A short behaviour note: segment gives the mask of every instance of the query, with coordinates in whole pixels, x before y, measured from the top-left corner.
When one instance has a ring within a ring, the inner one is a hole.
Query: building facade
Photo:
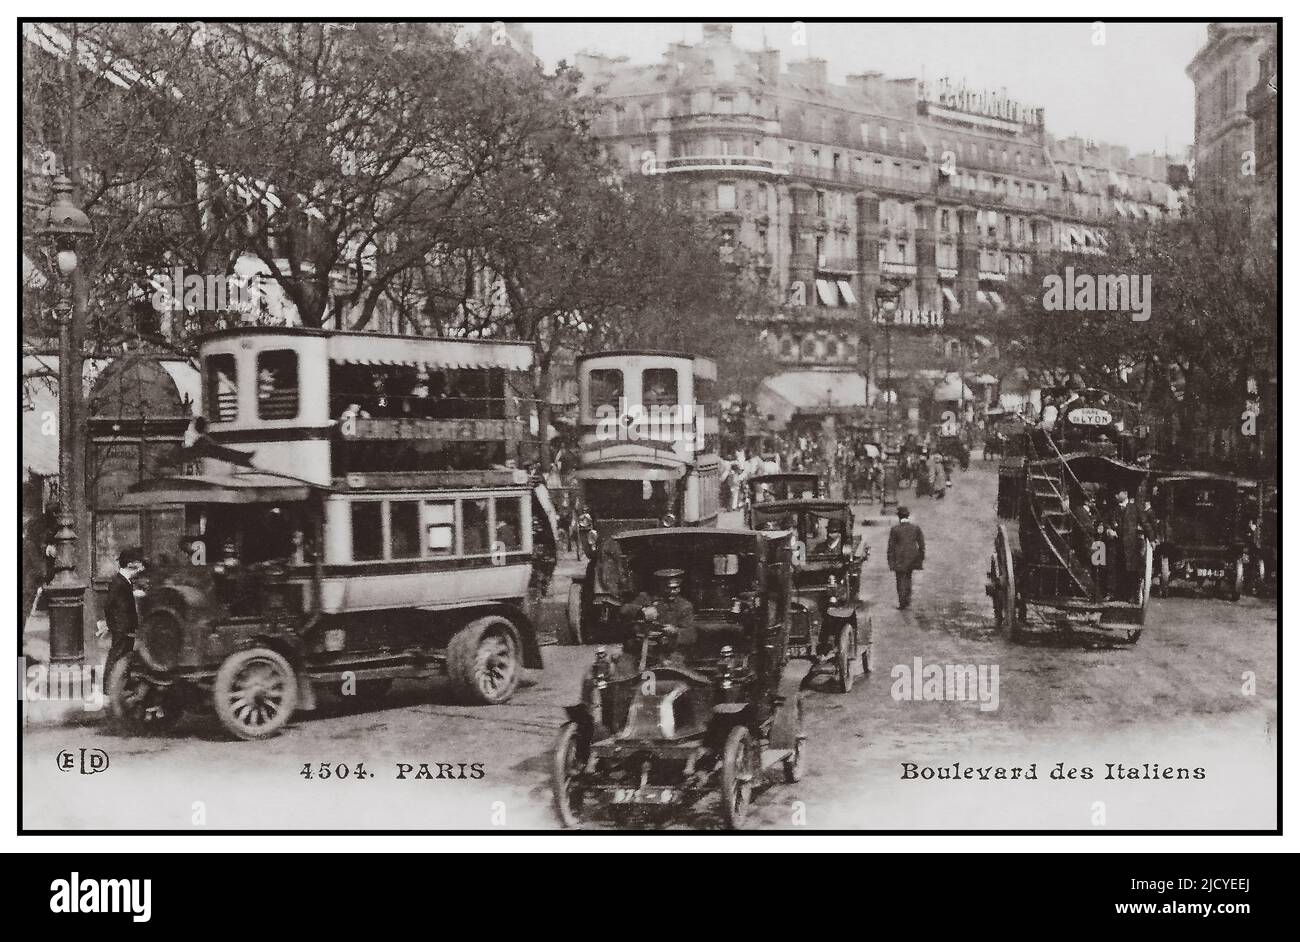
[[[1257,142],[1257,123],[1251,109],[1250,94],[1276,70],[1276,25],[1268,23],[1248,24],[1215,23],[1208,25],[1206,41],[1185,69],[1195,88],[1195,186],[1227,192],[1255,186],[1261,157],[1276,147],[1275,122],[1261,127]],[[1269,66],[1269,49],[1274,57]],[[1260,107],[1257,93],[1254,106]]]
[[[778,382],[783,388],[816,390],[821,402],[793,403],[793,408],[856,406],[893,398],[915,423],[920,405],[957,370],[972,379],[982,374],[988,343],[966,331],[977,313],[1001,310],[1003,283],[1048,251],[1102,252],[1108,225],[1132,218],[1158,219],[1179,209],[1178,192],[1168,184],[1164,156],[1129,154],[1124,148],[1049,136],[1044,112],[997,92],[974,91],[946,80],[891,79],[874,70],[848,76],[844,84],[829,81],[824,59],[792,60],[783,71],[778,50],[737,47],[728,24],[704,24],[701,44],[671,44],[660,63],[639,66],[622,59],[579,53],[576,64],[605,107],[594,129],[613,159],[631,173],[662,175],[678,185],[715,230],[719,251],[755,268],[781,302],[781,315],[760,325],[770,349],[789,373],[858,373],[866,383],[826,377]],[[888,325],[876,310],[876,291],[886,283],[901,290],[900,302]]]

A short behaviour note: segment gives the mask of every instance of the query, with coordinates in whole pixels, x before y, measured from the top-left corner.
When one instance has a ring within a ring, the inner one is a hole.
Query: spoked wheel
[[[995,600],[995,615],[1000,614],[999,624],[1006,630],[1009,640],[1016,641],[1019,636],[1019,613],[1017,609],[1014,563],[1010,548],[1004,534],[1000,532],[997,544],[997,571],[998,575],[997,596]]]
[[[296,675],[288,661],[276,651],[259,647],[238,652],[232,655],[221,665],[213,685],[213,703],[218,718],[227,731],[238,738],[246,740],[263,739],[276,734],[288,721],[296,707],[298,692]]]
[[[116,660],[108,679],[108,693],[112,718],[124,730],[133,734],[163,733],[172,728],[180,718],[179,696],[173,687],[157,685],[142,669],[134,654]]]
[[[735,829],[742,827],[748,813],[752,791],[753,769],[752,742],[748,728],[744,726],[736,726],[730,730],[724,745],[720,778],[723,817],[726,828]]]
[[[585,795],[585,786],[582,781],[586,763],[584,744],[576,722],[568,722],[562,727],[554,750],[552,764],[552,781],[555,810],[563,826],[571,828],[580,826],[580,817]]]
[[[1244,586],[1245,568],[1243,559],[1238,558],[1228,574],[1227,593],[1229,600],[1235,602],[1240,600]]]
[[[805,747],[806,738],[804,730],[804,700],[801,694],[796,700],[795,708],[796,712],[795,725],[795,743],[793,752],[782,761],[784,777],[786,782],[791,784],[799,782],[804,775],[806,762]]]
[[[448,672],[463,694],[472,702],[484,704],[496,704],[504,702],[512,695],[519,681],[520,669],[519,645],[514,627],[507,619],[499,616],[490,616],[473,621],[453,637],[448,647]]]
[[[855,631],[852,623],[847,623],[842,628],[839,634],[836,656],[836,677],[841,693],[847,694],[852,690],[854,677],[852,669],[856,654],[855,649]]]

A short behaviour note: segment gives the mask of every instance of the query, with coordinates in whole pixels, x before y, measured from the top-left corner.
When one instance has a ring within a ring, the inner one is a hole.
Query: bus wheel
[[[215,713],[225,729],[237,738],[245,740],[264,739],[276,734],[288,722],[297,704],[298,682],[293,668],[281,654],[268,648],[257,647],[233,653],[222,664],[214,681],[212,694]]]
[[[470,702],[482,704],[498,704],[508,700],[517,686],[521,667],[516,629],[510,621],[500,616],[488,616],[472,621],[452,638],[447,651],[447,663],[449,675],[460,691]]]

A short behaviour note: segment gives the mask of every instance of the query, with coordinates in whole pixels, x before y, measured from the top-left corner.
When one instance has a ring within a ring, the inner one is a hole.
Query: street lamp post
[[[62,174],[52,182],[53,200],[37,217],[37,232],[52,244],[59,272],[67,281],[71,297],[58,299],[53,310],[59,326],[59,476],[58,528],[53,538],[55,572],[46,589],[50,613],[50,662],[80,662],[84,656],[84,605],[86,588],[77,571],[74,459],[76,410],[73,405],[80,392],[79,358],[74,350],[74,326],[84,322],[87,300],[85,277],[80,268],[77,250],[79,241],[93,232],[88,217],[72,200],[73,183]]]
[[[884,323],[886,344],[886,419],[884,449],[884,463],[882,479],[881,513],[886,515],[897,502],[897,485],[898,481],[897,450],[893,442],[893,420],[892,409],[894,393],[892,378],[892,358],[891,329],[894,316],[898,306],[899,288],[887,282],[879,286],[875,293],[877,320]]]

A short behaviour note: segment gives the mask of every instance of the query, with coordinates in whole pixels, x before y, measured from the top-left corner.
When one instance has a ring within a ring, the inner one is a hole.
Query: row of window
[[[297,418],[299,411],[298,355],[294,350],[265,350],[258,353],[255,359],[257,418],[268,420]],[[238,419],[238,371],[235,355],[222,353],[205,357],[204,368],[208,417],[213,422],[228,422]]]
[[[356,562],[489,555],[521,550],[523,546],[522,496],[427,500],[356,500],[351,503],[352,558]]]
[[[618,410],[627,407],[625,390],[624,371],[618,368],[605,368],[588,371],[589,402],[593,414],[604,405]],[[641,372],[642,403],[643,407],[672,407],[680,404],[677,369],[672,368],[648,368]],[[697,389],[697,397],[702,394]]]
[[[356,418],[502,419],[506,414],[506,382],[503,370],[433,370],[412,366],[385,366],[330,363],[330,415],[337,419],[346,413]],[[263,350],[256,355],[256,417],[260,420],[287,420],[299,417],[300,395],[298,354],[291,349]],[[238,419],[238,366],[235,354],[223,353],[207,355],[204,364],[208,418],[215,422],[229,422]]]

